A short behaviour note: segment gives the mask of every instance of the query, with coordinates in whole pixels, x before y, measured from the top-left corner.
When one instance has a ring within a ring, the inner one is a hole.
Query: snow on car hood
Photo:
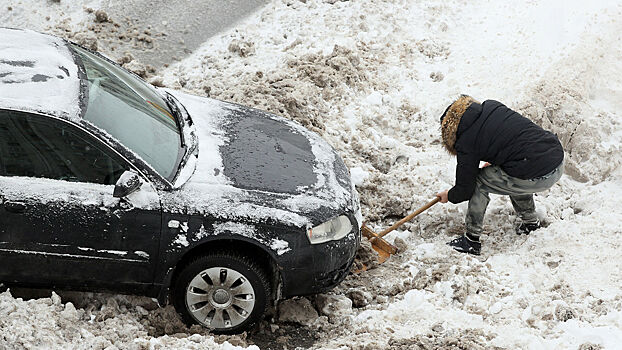
[[[198,160],[188,162],[187,167],[197,166],[194,173],[180,189],[163,194],[163,204],[171,211],[181,210],[213,215],[225,219],[242,218],[261,221],[277,220],[283,223],[300,227],[318,224],[346,211],[352,211],[354,198],[348,170],[332,147],[317,135],[296,123],[268,113],[238,105],[168,90],[184,105],[194,122],[199,143]]]
[[[62,39],[28,30],[0,28],[0,108],[9,108],[27,111],[38,111],[75,120],[79,117],[80,111],[79,102],[80,80],[78,76],[78,68],[74,61],[71,53]]]

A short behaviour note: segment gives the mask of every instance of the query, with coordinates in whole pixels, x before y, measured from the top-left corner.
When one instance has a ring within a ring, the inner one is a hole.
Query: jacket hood
[[[450,154],[456,155],[455,145],[457,138],[458,129],[461,119],[468,108],[474,103],[479,103],[471,97],[466,95],[461,95],[458,99],[449,106],[441,118],[441,123],[442,141],[443,145]]]
[[[283,219],[296,217],[290,221],[297,226],[320,223],[343,211],[352,209],[355,196],[347,168],[335,150],[316,134],[293,122],[266,112],[230,103],[189,95],[167,89],[185,106],[195,125],[199,148],[195,171],[179,192],[189,211],[209,212],[214,215],[233,218],[237,215],[253,216],[278,217]]]

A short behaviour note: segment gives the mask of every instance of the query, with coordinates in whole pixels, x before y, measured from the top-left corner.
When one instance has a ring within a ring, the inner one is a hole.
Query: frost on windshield
[[[0,108],[12,108],[20,110],[44,112],[72,119],[78,118],[80,112],[79,103],[79,97],[80,81],[78,75],[78,69],[69,50],[61,39],[31,31],[0,28],[0,93]]]

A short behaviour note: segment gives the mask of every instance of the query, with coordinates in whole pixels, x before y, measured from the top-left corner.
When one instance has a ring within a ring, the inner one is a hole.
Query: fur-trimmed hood
[[[457,153],[454,147],[456,142],[458,128],[463,115],[469,106],[474,103],[479,103],[468,95],[461,95],[458,99],[449,106],[441,118],[441,123],[442,141],[443,145],[449,153],[456,155]]]

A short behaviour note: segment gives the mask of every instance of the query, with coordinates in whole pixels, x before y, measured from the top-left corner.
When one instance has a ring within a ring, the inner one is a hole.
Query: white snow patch
[[[142,251],[134,251],[134,255],[135,253],[136,255],[146,259],[149,259],[150,255],[146,252]]]
[[[97,252],[108,253],[108,254],[112,254],[120,256],[125,256],[129,253],[127,251],[111,250],[97,250]]]
[[[0,28],[0,108],[5,108],[29,111],[41,111],[55,115],[76,120],[80,115],[79,100],[80,81],[78,75],[78,69],[69,50],[62,39],[28,30],[17,30]]]
[[[195,240],[198,241],[208,236],[209,234],[209,232],[204,228],[203,224],[202,224],[199,230],[196,234],[195,236]]]
[[[186,233],[187,233],[189,228],[188,223],[189,222],[183,222],[180,224],[180,228],[181,232]]]
[[[292,251],[289,247],[289,243],[286,241],[279,239],[272,239],[270,243],[270,248],[275,251],[278,255],[282,255],[287,252]]]
[[[278,255],[282,255],[292,250],[291,249],[287,241],[281,239],[275,238],[268,240],[257,234],[257,228],[253,225],[235,222],[226,222],[214,225],[214,234],[218,235],[226,232],[236,234],[254,239],[262,243],[267,247],[274,251]]]
[[[224,167],[221,155],[219,151],[221,146],[228,140],[222,127],[224,123],[223,117],[225,114],[224,103],[213,99],[203,98],[183,93],[173,90],[166,90],[177,98],[185,107],[190,115],[196,126],[196,134],[198,138],[199,146],[199,153],[195,171],[193,177],[193,181],[210,184],[231,184],[231,182],[224,174]]]
[[[354,185],[358,186],[362,185],[367,178],[369,178],[370,174],[362,168],[360,167],[354,167],[350,169],[351,177],[352,181]]]
[[[175,240],[173,240],[172,244],[181,247],[188,247],[189,245],[188,238],[187,240],[187,235],[184,233],[179,233],[175,238]]]
[[[227,232],[229,232],[252,238],[256,238],[256,229],[254,225],[247,224],[235,222],[226,222],[214,225],[214,234],[218,235]]]

